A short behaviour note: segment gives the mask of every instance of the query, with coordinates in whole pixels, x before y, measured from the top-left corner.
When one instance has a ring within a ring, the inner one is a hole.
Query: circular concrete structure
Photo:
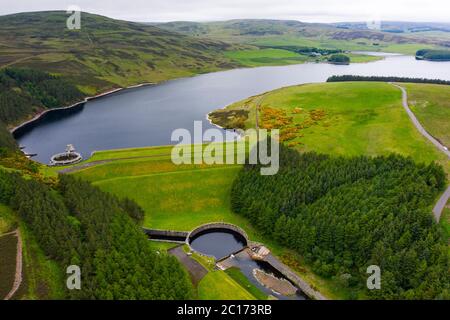
[[[220,222],[216,222],[214,223],[210,223],[202,225],[193,230],[188,234],[187,241],[188,242],[198,234],[208,230],[215,230],[220,229],[232,231],[242,236],[246,241],[248,244],[249,240],[248,237],[245,231],[241,228],[235,225],[227,223]]]
[[[215,258],[217,260],[241,250],[247,246],[249,242],[246,232],[240,228],[234,225],[226,223],[219,222],[217,223],[211,223],[203,225],[191,231],[186,238],[186,242],[191,250],[202,255]]]
[[[53,155],[50,160],[50,165],[55,166],[60,166],[74,164],[80,162],[82,159],[82,155],[76,152],[72,152],[70,153],[61,153]]]

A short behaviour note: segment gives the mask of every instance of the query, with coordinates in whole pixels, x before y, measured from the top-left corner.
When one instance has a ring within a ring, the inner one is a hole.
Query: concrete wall
[[[188,236],[188,240],[196,235],[201,232],[212,229],[224,229],[233,231],[241,235],[245,238],[245,239],[248,244],[249,240],[248,237],[245,231],[239,227],[232,224],[221,222],[217,222],[213,223],[209,223],[201,226],[197,228],[190,232]]]
[[[154,240],[158,240],[172,242],[177,242],[182,243],[186,242],[189,232],[183,231],[162,230],[152,229],[143,228],[144,233],[151,239]],[[170,238],[174,238],[174,240],[170,240]],[[157,239],[160,238],[162,239]],[[166,238],[168,239],[163,239]],[[178,238],[180,239],[175,239]]]
[[[312,299],[319,300],[327,300],[327,298],[313,288],[305,281],[301,278],[288,267],[281,262],[271,254],[270,254],[265,257],[264,261],[268,262],[269,264],[280,272],[288,279],[292,282],[299,288],[300,288],[302,292]]]

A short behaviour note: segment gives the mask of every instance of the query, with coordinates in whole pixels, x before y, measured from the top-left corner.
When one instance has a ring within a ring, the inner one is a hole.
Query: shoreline
[[[115,88],[98,94],[97,95],[85,97],[82,101],[79,101],[71,105],[55,108],[47,109],[35,115],[30,119],[25,121],[18,125],[8,130],[14,136],[15,132],[27,126],[32,124],[34,122],[39,120],[48,113],[53,112],[75,108],[88,102],[97,99],[111,95],[115,93],[130,89],[138,88],[146,86],[156,85],[157,83],[146,82],[143,83],[126,87]]]
[[[14,133],[18,130],[29,125],[38,120],[46,114],[53,111],[65,110],[69,109],[74,108],[89,101],[97,99],[122,91],[130,89],[138,88],[146,86],[157,85],[168,81],[182,79],[186,77],[182,77],[180,78],[171,79],[158,82],[146,82],[126,87],[121,87],[113,89],[93,96],[89,96],[80,101],[68,106],[66,106],[55,108],[47,109],[35,115],[30,119],[25,121],[14,127],[8,130],[14,137]],[[221,129],[228,130],[216,124],[209,119],[209,113],[216,111],[213,110],[205,115],[206,119],[213,125]],[[258,68],[256,67],[241,67],[236,68],[228,69],[218,71],[218,72],[234,70],[245,69]],[[307,61],[299,64],[311,63],[315,63]],[[225,106],[219,109],[225,109],[229,106]],[[203,73],[192,75],[195,76],[200,75]],[[324,61],[318,63],[328,63]],[[273,67],[271,66],[261,66],[264,67]],[[277,68],[278,66],[272,66]],[[286,66],[284,65],[278,65],[281,66]]]

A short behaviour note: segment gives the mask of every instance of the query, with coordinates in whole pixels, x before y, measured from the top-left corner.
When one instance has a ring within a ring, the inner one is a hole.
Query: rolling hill
[[[146,82],[158,82],[170,79],[237,67],[239,64],[226,57],[223,52],[237,47],[221,41],[197,38],[169,31],[153,26],[111,19],[106,17],[87,13],[81,13],[81,30],[69,30],[66,26],[66,21],[69,15],[62,11],[49,11],[13,14],[0,17],[0,69],[30,69],[51,74],[70,86],[76,86],[82,94],[75,97],[77,101],[84,97],[107,91],[113,88],[130,86]],[[17,124],[42,110],[39,103],[30,102],[27,86],[14,85],[8,77],[0,77],[0,102],[1,106],[0,115],[0,147],[14,148],[14,142],[5,127]]]
[[[233,47],[223,41],[195,38],[148,25],[111,19],[106,17],[87,13],[81,13],[81,30],[69,30],[66,26],[66,21],[69,15],[62,11],[48,11],[8,15],[0,17],[0,67],[8,66],[33,68],[65,76],[87,94],[93,94],[116,86],[127,86],[145,82],[154,82],[211,71],[233,68],[237,65],[223,56],[222,52]]]
[[[412,54],[416,48],[439,46],[449,46],[450,32],[436,35],[428,33],[400,34],[384,31],[377,31],[364,29],[357,24],[337,24],[304,23],[299,21],[279,20],[229,20],[231,21],[201,23],[191,22],[173,22],[156,25],[164,29],[189,35],[259,46],[283,46],[290,45],[315,47],[332,49],[353,50],[364,50],[398,52]]]

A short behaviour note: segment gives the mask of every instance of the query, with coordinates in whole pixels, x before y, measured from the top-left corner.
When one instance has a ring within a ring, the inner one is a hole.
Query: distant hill
[[[373,30],[368,30],[366,23],[346,23],[336,24],[308,23],[286,20],[261,20],[250,19],[246,20],[232,20],[228,21],[200,23],[192,22],[172,22],[160,24],[155,24],[160,28],[193,36],[204,37],[221,40],[256,45],[297,45],[350,50],[375,50],[379,51],[385,48],[389,51],[398,51],[413,54],[415,50],[408,50],[407,46],[414,44],[419,44],[433,46],[450,46],[450,35],[418,33],[412,34],[404,34]],[[436,31],[439,26],[435,25]],[[444,26],[440,27],[444,31]]]
[[[233,68],[239,65],[224,56],[223,51],[237,47],[221,41],[189,36],[158,28],[154,26],[112,19],[102,16],[86,13],[81,13],[81,30],[70,30],[65,26],[69,15],[63,11],[48,11],[16,14],[0,16],[0,86],[0,94],[0,124],[0,147],[14,148],[15,144],[5,127],[19,123],[46,107],[62,106],[86,96],[106,91],[116,87],[123,87],[146,82],[156,82],[200,73]],[[16,70],[29,69],[57,75],[61,81],[51,80],[52,88],[62,87],[66,89],[75,85],[82,94],[69,95],[64,99],[57,99],[50,104],[39,98],[33,97],[20,86],[15,84],[3,71],[12,68]]]
[[[435,31],[450,32],[450,23],[424,22],[412,22],[390,21],[381,21],[381,31],[387,32],[400,33],[413,33]],[[334,23],[333,25],[339,28],[352,29],[357,29],[368,30],[367,22],[342,22],[340,23]]]
[[[231,68],[237,66],[223,56],[222,52],[232,46],[224,42],[188,36],[161,29],[154,26],[112,19],[102,16],[86,13],[81,13],[81,30],[70,30],[66,28],[67,13],[62,11],[47,11],[0,16],[0,66],[29,67],[59,74],[68,78],[86,93],[92,94],[116,86],[125,86],[145,82],[154,82],[211,71]]]

